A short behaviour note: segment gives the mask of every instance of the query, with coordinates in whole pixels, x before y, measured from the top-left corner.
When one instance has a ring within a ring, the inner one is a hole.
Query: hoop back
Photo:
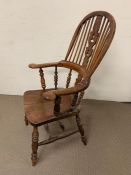
[[[80,23],[77,28],[72,39],[68,50],[66,55],[65,60],[71,62],[78,64],[84,67],[87,71],[89,77],[91,77],[91,76],[101,61],[103,57],[108,49],[110,45],[114,35],[116,26],[115,21],[112,15],[107,12],[101,11],[96,11],[92,13],[91,13],[84,18]]]

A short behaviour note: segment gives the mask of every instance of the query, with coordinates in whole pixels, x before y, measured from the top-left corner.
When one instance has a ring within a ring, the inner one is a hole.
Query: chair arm
[[[38,64],[36,64],[32,63],[27,66],[30,68],[35,69],[40,68],[53,67],[58,65],[58,62],[52,62],[52,63]]]
[[[80,92],[84,90],[89,86],[90,80],[82,80],[82,81],[73,87],[70,88],[58,89],[45,92],[43,92],[43,97],[47,100],[55,100],[56,96],[60,96],[65,95],[74,94]]]

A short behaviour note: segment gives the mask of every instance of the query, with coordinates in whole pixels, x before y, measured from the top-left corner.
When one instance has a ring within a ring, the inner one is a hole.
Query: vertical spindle
[[[45,81],[44,74],[44,73],[42,68],[40,68],[39,71],[41,79],[41,86],[43,89],[44,91],[46,87]]]
[[[72,69],[71,68],[68,74],[66,85],[66,88],[68,88],[71,80],[72,73]]]
[[[56,88],[57,90],[58,80],[58,75],[57,66],[55,66],[54,79],[55,90]]]

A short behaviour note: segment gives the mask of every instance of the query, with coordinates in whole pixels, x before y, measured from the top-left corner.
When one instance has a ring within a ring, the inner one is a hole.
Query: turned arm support
[[[55,62],[51,63],[39,64],[35,64],[33,63],[28,65],[29,68],[35,69],[39,69],[40,76],[41,84],[42,89],[45,91],[46,87],[44,75],[43,68],[50,67],[55,67],[55,88],[57,88],[57,78],[58,80],[57,73],[57,68],[58,62]]]
[[[80,82],[76,83],[76,85],[74,87],[61,89],[57,89],[45,92],[43,92],[43,97],[48,100],[52,100],[56,99],[57,96],[67,95],[71,94],[75,94],[84,90],[89,86],[90,77],[88,78],[86,71],[83,67],[79,65],[68,61],[63,60],[61,61],[52,63],[38,64],[29,64],[29,67],[33,69],[39,68],[40,69],[48,67],[62,67],[71,69],[77,72],[78,72],[78,73],[82,78],[82,80]]]

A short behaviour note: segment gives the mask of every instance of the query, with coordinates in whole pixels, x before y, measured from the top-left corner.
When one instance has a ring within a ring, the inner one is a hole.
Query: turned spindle
[[[41,86],[44,91],[46,87],[45,81],[44,74],[44,73],[42,68],[40,68],[39,71],[41,79]]]
[[[54,79],[55,90],[56,88],[57,90],[58,80],[58,75],[57,66],[55,66]]]

